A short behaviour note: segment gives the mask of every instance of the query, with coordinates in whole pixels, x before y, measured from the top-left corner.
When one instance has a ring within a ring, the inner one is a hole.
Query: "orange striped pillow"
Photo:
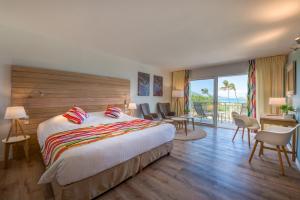
[[[109,117],[114,118],[119,118],[121,115],[122,110],[120,108],[116,107],[114,107],[108,106],[104,114]]]
[[[75,107],[72,107],[69,111],[62,115],[70,121],[76,124],[80,124],[84,122],[84,121],[88,116],[88,115],[84,110],[79,107],[73,106]]]

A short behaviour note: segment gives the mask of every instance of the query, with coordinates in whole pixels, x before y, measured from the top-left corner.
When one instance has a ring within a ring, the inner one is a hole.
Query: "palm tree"
[[[238,99],[236,91],[236,88],[234,83],[231,83],[229,84],[230,90],[233,90],[236,98],[236,102],[238,103]]]
[[[229,82],[228,80],[224,80],[223,82],[223,86],[219,89],[226,91],[227,91],[227,95],[228,103],[230,102],[229,100],[230,90],[233,90],[233,87],[235,90],[235,85],[233,83],[229,83]],[[227,113],[227,103],[223,104],[225,105],[225,113],[226,113]],[[225,121],[226,119],[226,114],[225,114]]]
[[[201,89],[202,94],[205,95],[210,96],[209,93],[208,89],[206,88],[202,88],[204,89]]]
[[[219,89],[226,91],[227,91],[227,95],[228,101],[229,103],[229,94],[230,90],[231,90],[229,81],[228,80],[224,80],[223,82],[223,86]]]

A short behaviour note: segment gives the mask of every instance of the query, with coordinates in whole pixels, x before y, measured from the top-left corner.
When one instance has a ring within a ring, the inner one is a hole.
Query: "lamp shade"
[[[7,107],[6,110],[5,114],[4,119],[15,119],[26,118],[27,116],[27,115],[23,106],[17,106],[13,107]]]
[[[184,91],[182,90],[173,90],[172,93],[172,97],[178,98],[183,97],[184,97]]]
[[[133,110],[137,109],[137,107],[136,103],[129,103],[128,108],[129,110]]]
[[[286,104],[286,99],[283,97],[278,98],[272,97],[269,98],[269,103],[270,105],[279,106]]]

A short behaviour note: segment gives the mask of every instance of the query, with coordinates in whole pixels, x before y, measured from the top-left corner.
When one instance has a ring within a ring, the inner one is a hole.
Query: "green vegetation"
[[[228,92],[227,93],[228,102],[226,103],[219,102],[218,107],[218,111],[221,111],[226,112],[232,109],[235,110],[241,110],[242,104],[239,104],[238,102],[238,98],[236,92],[236,88],[234,83],[230,83],[227,79],[223,81],[223,85],[220,89]],[[200,93],[192,92],[191,95],[191,102],[201,102],[204,110],[208,112],[214,111],[213,110],[213,96],[210,94],[208,89],[206,88],[202,88],[200,92],[199,90]],[[233,91],[236,99],[236,103],[230,103],[229,98],[230,100],[230,91]]]
[[[204,95],[211,96],[209,93],[209,92],[207,88],[202,88],[204,89],[201,89],[202,94]]]
[[[280,108],[281,109],[283,113],[288,114],[289,111],[294,111],[296,110],[292,107],[294,106],[290,106],[286,104],[285,105],[281,105]]]
[[[209,94],[205,96],[197,93],[193,93],[192,92],[191,97],[192,102],[202,102],[204,103],[209,102],[213,102],[213,97],[210,95]]]

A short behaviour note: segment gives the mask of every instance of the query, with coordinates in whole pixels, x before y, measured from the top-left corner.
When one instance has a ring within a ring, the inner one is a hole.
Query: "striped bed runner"
[[[143,130],[143,129],[151,127],[157,126],[162,123],[160,122],[141,119],[136,119],[129,121],[123,122],[119,122],[107,124],[102,124],[95,127],[88,127],[57,133],[50,136],[46,139],[45,144],[42,150],[42,154],[45,164],[47,168],[57,160],[61,154],[67,150],[75,147],[84,145],[101,140],[118,136],[131,133],[135,131]]]

